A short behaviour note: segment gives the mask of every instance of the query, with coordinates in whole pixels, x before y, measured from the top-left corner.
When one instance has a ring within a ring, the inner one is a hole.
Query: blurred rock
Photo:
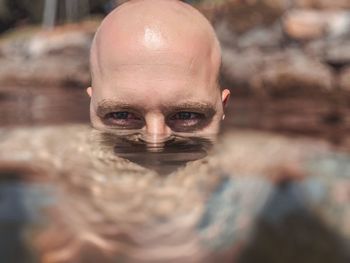
[[[288,36],[296,40],[310,40],[320,38],[326,36],[333,37],[337,37],[349,34],[350,32],[350,12],[344,11],[326,11],[306,10],[300,9],[298,10],[291,10],[284,16],[283,21],[283,26],[285,31]]]
[[[293,95],[302,96],[308,94],[319,95],[323,96],[332,92],[332,84],[333,78],[331,70],[325,65],[316,59],[304,55],[301,51],[295,50],[287,50],[286,52],[264,53],[256,49],[248,49],[240,52],[230,49],[223,49],[223,64],[222,73],[225,79],[230,83],[233,88],[242,87],[248,90],[251,88],[256,92],[265,92],[273,96],[289,96]]]
[[[350,8],[350,2],[347,0],[294,0],[294,3],[296,7],[305,8],[309,8],[328,9],[333,9]]]
[[[326,27],[326,21],[324,21],[324,17],[321,16],[318,12],[314,11],[307,11],[303,10],[295,11],[295,10],[287,13],[283,21],[284,30],[289,37],[300,40],[307,40],[317,38],[324,36]]]
[[[292,50],[281,54],[272,59],[266,58],[265,64],[264,68],[251,77],[251,84],[255,89],[262,90],[273,96],[287,96],[324,95],[332,91],[332,74],[329,68],[320,62],[304,55],[303,53],[297,50]]]
[[[306,42],[302,48],[302,51],[309,55],[318,59],[321,61],[323,61],[325,60],[325,56],[327,45],[327,40],[324,38],[320,38],[322,39],[316,39]]]
[[[36,36],[32,38],[28,44],[27,50],[29,57],[36,57],[53,54],[64,55],[65,52],[73,51],[81,52],[81,54],[85,54],[89,52],[89,50],[93,36],[84,32],[78,31],[74,32],[48,34],[41,34]]]
[[[45,57],[41,58],[24,60],[20,59],[0,59],[0,81],[3,86],[47,86],[48,88],[51,86],[67,86],[71,87],[73,86],[80,87],[88,85],[90,79],[90,75],[88,67],[88,59],[79,57],[79,59],[72,57],[63,57],[57,58],[53,58]]]
[[[3,85],[13,86],[17,85],[22,86],[66,86],[66,85],[79,87],[88,85],[90,80],[89,65],[89,59],[88,55],[94,31],[96,28],[96,23],[86,23],[81,25],[60,27],[52,31],[45,31],[33,34],[15,37],[15,38],[4,39],[0,44],[0,52],[3,56],[0,60],[0,80]]]
[[[331,42],[325,46],[324,55],[324,61],[332,66],[337,67],[342,67],[348,65],[350,65],[350,39],[345,41],[339,40],[335,40]]]
[[[79,24],[62,26],[50,31],[45,31],[35,30],[32,32],[19,34],[19,36],[9,37],[4,37],[2,42],[0,42],[0,49],[7,57],[11,58],[16,57],[28,59],[31,58],[36,58],[42,56],[55,55],[75,55],[83,57],[88,53],[94,33],[98,25],[99,21],[88,21]]]
[[[231,87],[235,89],[240,87],[244,89],[248,92],[249,88],[249,81],[251,77],[258,73],[261,68],[263,64],[263,53],[257,49],[252,49],[239,51],[232,49],[225,49],[225,47],[222,51],[222,74],[226,81],[229,82]]]
[[[232,31],[228,22],[229,21],[223,20],[218,22],[214,25],[214,26],[216,33],[221,45],[222,46],[230,48],[234,48],[237,47],[238,36]]]
[[[342,89],[348,92],[350,92],[350,66],[346,67],[342,72],[340,78],[340,85]]]
[[[225,1],[216,3],[212,1],[204,1],[198,8],[215,24],[220,21],[224,20],[228,22],[232,31],[236,33],[240,34],[252,29],[257,26],[261,26],[265,27],[274,24],[285,11],[288,6],[288,0],[259,0],[255,1]]]
[[[266,50],[271,50],[280,48],[281,44],[283,40],[283,33],[279,23],[276,23],[268,27],[260,27],[258,26],[244,33],[238,38],[238,42],[237,44],[238,48],[242,49],[253,48],[260,48]]]

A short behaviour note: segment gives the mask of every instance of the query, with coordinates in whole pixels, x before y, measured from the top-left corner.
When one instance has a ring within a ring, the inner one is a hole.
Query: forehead
[[[94,92],[95,96],[95,100],[102,100],[111,99],[117,101],[123,101],[131,104],[138,105],[144,108],[154,108],[168,105],[179,104],[185,101],[211,101],[214,97],[217,87],[211,86],[209,81],[205,78],[196,73],[190,71],[176,65],[153,65],[149,66],[139,65],[126,65],[121,66],[106,78],[96,84]]]
[[[133,66],[154,67],[163,66],[163,70],[167,66],[188,71],[201,70],[208,68],[215,74],[219,63],[217,55],[207,42],[198,39],[184,38],[180,38],[170,41],[159,33],[148,28],[146,28],[143,35],[135,39],[123,39],[123,41],[115,42],[109,37],[104,41],[100,41],[98,48],[92,55],[92,70],[98,73],[103,77],[119,70],[125,68],[125,66]]]
[[[219,65],[219,53],[209,36],[207,31],[195,29],[187,30],[182,28],[165,26],[157,22],[142,26],[119,27],[114,25],[115,21],[111,21],[112,28],[104,26],[99,33],[92,54],[93,87],[95,100],[114,98],[142,103],[164,103],[178,99],[206,99],[214,94],[212,89],[216,90],[216,81]]]
[[[115,84],[124,85],[128,86],[133,85],[137,82],[143,86],[147,84],[161,85],[181,87],[184,84],[189,84],[194,82],[202,85],[206,84],[210,85],[215,79],[217,72],[210,63],[206,63],[208,54],[194,54],[186,52],[166,51],[145,52],[141,51],[139,52],[127,52],[115,59],[109,59],[100,67],[99,74],[96,78],[102,83],[101,88],[111,85],[115,86]]]
[[[164,15],[157,10],[157,20],[152,16],[153,12],[147,13],[144,16],[132,19],[130,17],[123,19],[121,15],[116,15],[109,17],[104,21],[96,34],[91,54],[92,70],[101,72],[102,75],[106,69],[113,68],[119,65],[130,64],[143,64],[151,62],[156,62],[164,64],[168,63],[182,63],[182,66],[187,66],[196,59],[201,65],[209,65],[214,68],[218,66],[220,58],[220,48],[215,40],[215,36],[209,26],[202,23],[198,23],[197,19],[186,19],[182,17],[179,19],[179,14]]]
[[[98,75],[94,77],[93,82],[94,93],[100,100],[111,98],[115,98],[137,104],[146,103],[149,107],[151,103],[160,104],[170,103],[178,99],[189,100],[206,100],[213,95],[213,91],[217,91],[217,70],[211,60],[211,53],[207,50],[202,50],[202,52],[197,52],[201,49],[194,50],[189,47],[188,49],[172,49],[142,50],[132,49],[126,50],[121,54],[116,50],[117,54],[112,54],[100,64]]]

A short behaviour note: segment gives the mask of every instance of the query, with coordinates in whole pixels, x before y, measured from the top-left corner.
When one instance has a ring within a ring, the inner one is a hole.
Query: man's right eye
[[[113,125],[121,127],[121,128],[138,129],[143,127],[143,120],[135,114],[130,112],[125,111],[121,111],[119,112],[112,112],[105,115],[104,118],[105,122],[109,125]]]

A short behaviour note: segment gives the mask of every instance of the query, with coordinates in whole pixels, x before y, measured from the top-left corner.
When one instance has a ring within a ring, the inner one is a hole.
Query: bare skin
[[[228,90],[221,91],[218,82],[218,77],[221,60],[221,50],[213,29],[208,21],[196,9],[182,2],[174,0],[132,0],[120,6],[105,18],[97,32],[91,50],[91,62],[92,84],[87,90],[91,98],[90,114],[92,125],[97,129],[104,131],[121,131],[139,132],[143,134],[146,141],[152,143],[164,140],[174,134],[193,136],[208,136],[218,133],[221,121],[224,117],[224,107],[230,95]]]

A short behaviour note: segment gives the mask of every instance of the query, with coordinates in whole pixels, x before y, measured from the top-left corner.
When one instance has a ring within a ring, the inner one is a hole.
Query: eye
[[[133,129],[142,128],[143,124],[143,122],[142,118],[131,112],[125,111],[118,111],[120,112],[115,112],[107,113],[104,117],[105,124],[118,126],[122,128],[126,128]]]
[[[170,118],[173,120],[191,120],[198,119],[202,117],[202,114],[191,112],[179,112],[177,113]]]
[[[108,114],[109,117],[117,120],[124,119],[124,120],[127,119],[133,118],[132,114],[128,112],[113,112]]]
[[[178,112],[175,114],[170,116],[167,122],[170,127],[171,128],[176,131],[191,131],[196,129],[205,124],[206,120],[206,119],[205,115],[201,113],[192,112],[180,111],[182,112]]]

